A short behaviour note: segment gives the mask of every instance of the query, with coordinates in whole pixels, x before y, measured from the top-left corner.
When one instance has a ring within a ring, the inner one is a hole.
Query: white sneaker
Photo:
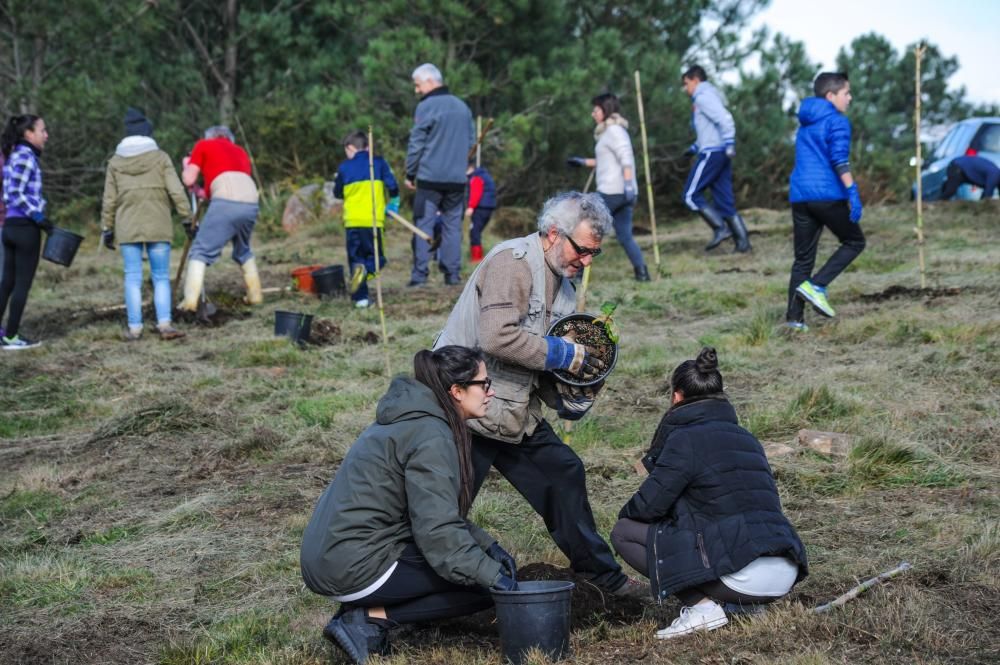
[[[0,338],[0,347],[5,351],[14,351],[28,349],[37,347],[41,345],[41,341],[34,341],[16,335],[12,338],[4,337]]]
[[[367,299],[362,299],[355,302],[355,307],[361,309],[370,307],[370,301]]]
[[[713,601],[699,603],[692,607],[683,607],[679,616],[667,627],[656,632],[656,638],[661,639],[670,639],[691,634],[698,631],[710,631],[728,624],[728,619],[722,607]]]

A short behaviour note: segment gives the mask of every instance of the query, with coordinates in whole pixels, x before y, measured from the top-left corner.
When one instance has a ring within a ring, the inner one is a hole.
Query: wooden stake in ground
[[[921,178],[922,164],[921,125],[921,62],[926,50],[926,45],[922,43],[914,48],[915,64],[915,107],[914,111],[916,154],[916,195],[915,199],[917,220],[915,230],[917,239],[920,280],[920,289],[926,289],[926,283],[922,211],[922,182]]]
[[[583,313],[586,307],[586,293],[589,285],[590,277],[590,273],[591,265],[586,265],[584,269],[580,287],[577,291],[576,310]],[[593,181],[596,170],[592,168],[582,193],[587,194]]]
[[[371,188],[374,259],[377,305],[379,312],[387,375],[388,380],[392,376],[386,325],[381,285],[380,246],[378,229],[375,190],[377,183],[374,172],[374,154],[375,148],[373,140],[373,128],[369,124],[368,135],[369,169]]]
[[[660,279],[660,260],[652,183],[648,150],[647,133],[644,118],[644,110],[639,69],[634,72],[635,79],[636,93],[640,123],[644,162],[647,196],[651,224],[655,271],[655,279]]]
[[[863,582],[837,598],[830,602],[813,608],[813,613],[825,613],[836,607],[838,607],[855,598],[870,588],[896,576],[913,567],[907,562],[901,562],[897,567]]]

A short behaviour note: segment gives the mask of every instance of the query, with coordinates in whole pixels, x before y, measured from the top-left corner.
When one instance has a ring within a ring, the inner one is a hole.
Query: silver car
[[[935,147],[929,160],[927,160],[921,174],[923,201],[939,201],[944,183],[946,179],[948,166],[953,159],[962,156],[977,156],[985,158],[1000,166],[1000,118],[996,117],[968,118],[955,124],[947,134]],[[959,188],[956,198],[967,200],[978,200],[982,195],[982,189],[966,183]],[[916,182],[911,193],[915,196]]]

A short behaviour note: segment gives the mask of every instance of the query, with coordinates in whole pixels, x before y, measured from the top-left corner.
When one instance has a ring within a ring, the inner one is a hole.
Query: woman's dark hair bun
[[[718,360],[716,351],[713,347],[705,346],[700,351],[695,361],[695,366],[699,373],[706,374],[718,371]]]

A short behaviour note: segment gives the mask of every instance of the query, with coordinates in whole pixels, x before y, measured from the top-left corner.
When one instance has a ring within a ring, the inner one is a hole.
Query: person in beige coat
[[[169,272],[171,243],[173,237],[171,204],[183,218],[190,216],[192,211],[179,177],[169,156],[159,148],[152,136],[152,126],[141,111],[130,107],[125,116],[126,136],[119,144],[107,167],[102,210],[102,238],[106,247],[113,250],[117,239],[124,265],[124,288],[128,325],[126,340],[137,341],[143,333],[142,304],[143,250],[148,257],[153,284],[153,298],[159,336],[166,341],[185,336],[172,325],[172,302]]]

